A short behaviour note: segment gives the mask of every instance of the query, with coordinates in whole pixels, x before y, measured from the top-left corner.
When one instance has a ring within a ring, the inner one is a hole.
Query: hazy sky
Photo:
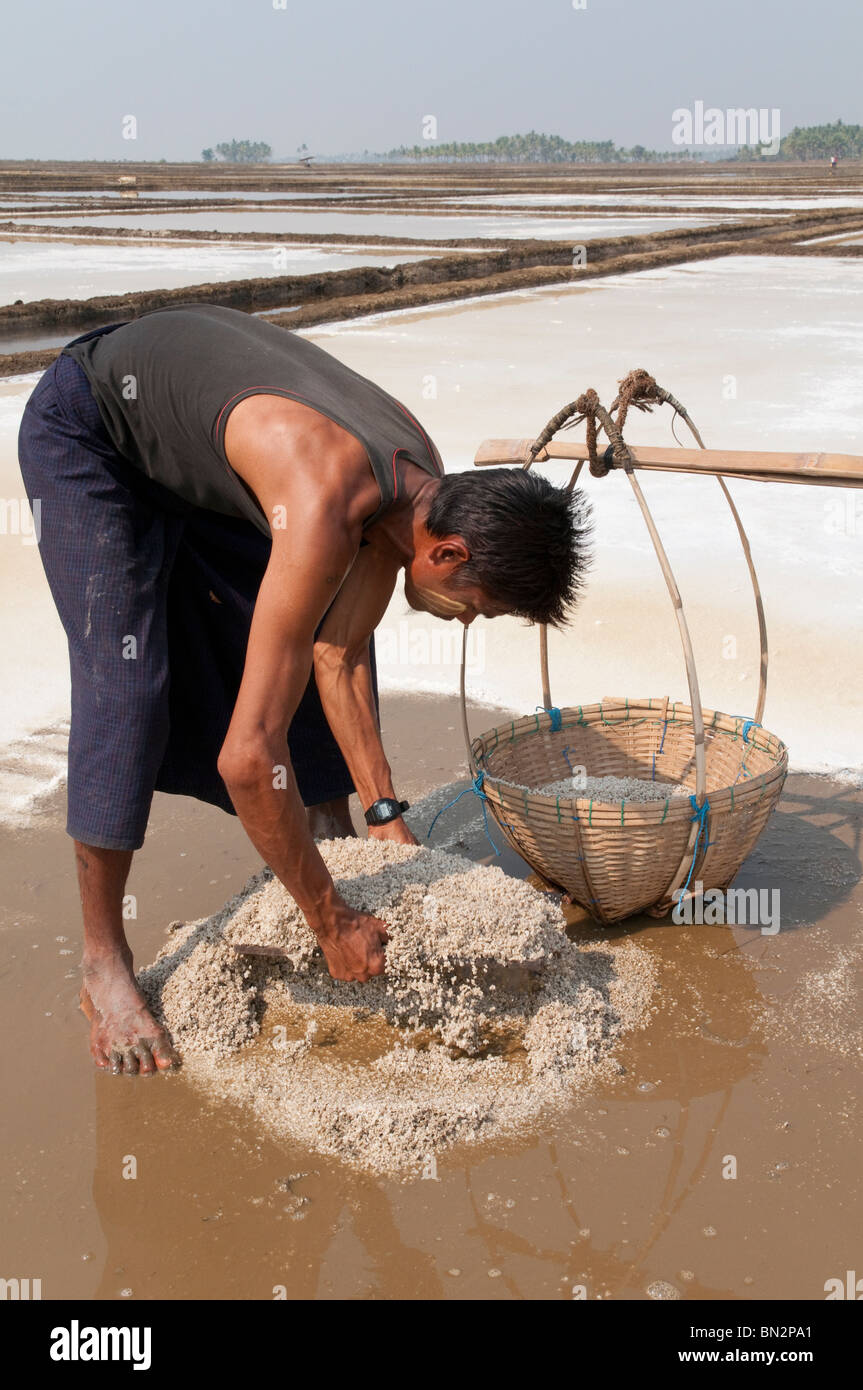
[[[380,150],[422,142],[422,117],[436,116],[439,140],[479,140],[534,129],[574,139],[613,139],[616,144],[671,148],[672,110],[702,100],[707,106],[780,108],[782,129],[841,118],[848,123],[863,123],[863,6],[859,0],[591,0],[580,10],[569,0],[284,0],[216,0],[19,0],[3,9],[2,158],[198,159],[202,148],[232,138],[266,140],[277,155],[292,158],[302,141],[315,153]],[[122,121],[129,114],[137,119],[137,140],[124,139]]]

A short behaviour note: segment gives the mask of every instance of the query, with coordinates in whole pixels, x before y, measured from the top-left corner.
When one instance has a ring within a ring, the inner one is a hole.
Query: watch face
[[[382,825],[399,817],[409,806],[409,801],[399,801],[393,798],[378,798],[365,813],[365,819],[368,825]]]

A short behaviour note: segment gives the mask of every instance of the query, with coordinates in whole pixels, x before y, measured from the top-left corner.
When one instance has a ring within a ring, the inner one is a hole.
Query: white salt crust
[[[610,1051],[621,1033],[645,1025],[656,976],[649,954],[629,941],[577,946],[567,938],[559,905],[524,882],[442,851],[372,840],[340,839],[317,844],[343,897],[355,908],[383,918],[390,934],[386,974],[365,984],[332,981],[313,933],[285,888],[266,870],[212,917],[174,929],[154,962],[138,975],[143,991],[184,1055],[184,1072],[213,1094],[244,1105],[267,1132],[373,1172],[418,1174],[454,1143],[485,1141],[532,1125],[546,1108],[563,1105],[598,1076],[611,1080],[620,1070]],[[283,947],[290,963],[236,954],[231,942]]]

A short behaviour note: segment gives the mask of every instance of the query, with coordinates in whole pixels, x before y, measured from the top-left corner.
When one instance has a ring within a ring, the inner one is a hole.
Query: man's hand
[[[385,945],[389,939],[385,924],[381,919],[346,908],[333,921],[329,928],[316,933],[332,978],[346,981],[367,982],[371,977],[383,974],[385,970]]]
[[[398,843],[416,845],[420,843],[400,815],[399,817],[380,826],[369,826],[368,835],[369,839],[386,840]]]

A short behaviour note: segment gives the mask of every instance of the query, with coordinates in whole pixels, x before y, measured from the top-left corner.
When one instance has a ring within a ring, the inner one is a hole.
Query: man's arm
[[[290,532],[274,532],[271,557],[259,591],[251,627],[242,683],[218,765],[240,819],[252,842],[299,905],[321,945],[334,978],[363,980],[383,972],[386,931],[380,919],[354,912],[339,895],[311,835],[289,759],[286,733],[306,686],[312,667],[314,632],[357,553],[358,539],[347,524],[334,519],[326,497],[297,496]]]
[[[321,627],[314,645],[314,666],[316,683],[324,712],[353,778],[357,793],[364,810],[382,796],[396,799],[391,771],[380,737],[371,676],[369,638],[383,616],[395,586],[400,564],[373,543],[361,549]],[[418,843],[400,816],[385,826],[370,829],[370,836],[406,843]]]

